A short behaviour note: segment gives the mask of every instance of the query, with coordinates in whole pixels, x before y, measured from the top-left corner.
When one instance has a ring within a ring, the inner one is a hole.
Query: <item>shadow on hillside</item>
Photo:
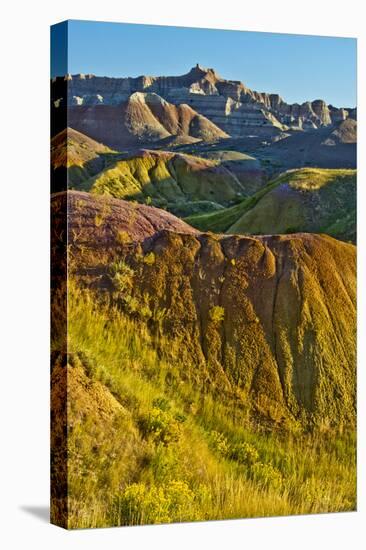
[[[89,185],[88,180],[107,168],[111,168],[115,165],[117,161],[126,157],[126,154],[117,152],[119,153],[98,153],[97,157],[85,162],[82,167],[77,165],[69,167],[68,170],[65,166],[61,166],[55,169],[51,169],[51,193],[65,191],[68,183],[70,188],[73,186],[85,191],[89,191]]]

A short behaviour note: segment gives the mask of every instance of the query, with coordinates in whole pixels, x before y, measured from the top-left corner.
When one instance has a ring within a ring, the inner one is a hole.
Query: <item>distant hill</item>
[[[68,124],[72,127],[111,147],[121,150],[128,147],[157,142],[163,140],[167,143],[189,143],[202,140],[210,142],[215,140],[227,138],[227,134],[207,118],[199,114],[188,105],[173,105],[154,93],[135,92],[119,105],[90,105],[70,106],[68,110]]]
[[[120,147],[121,142],[117,141],[117,124],[112,123],[118,112],[119,118],[124,117],[124,110],[129,108],[129,99],[147,102],[160,102],[159,110],[172,107],[161,104],[164,100],[177,106],[178,110],[186,110],[187,105],[232,137],[257,136],[272,136],[288,129],[308,130],[334,125],[348,118],[356,119],[357,115],[354,108],[335,107],[320,99],[299,104],[288,104],[278,94],[253,91],[240,81],[223,79],[213,68],[204,68],[198,64],[185,74],[180,76],[142,76],[135,78],[112,78],[81,74],[55,78],[52,83],[52,98],[53,106],[59,108],[67,104],[70,108],[71,125],[76,128],[113,147]],[[90,133],[91,127],[87,127],[87,121],[81,127],[76,122],[90,118],[98,120],[101,113],[113,125],[111,141],[108,141],[100,122],[93,129],[95,133]],[[146,113],[147,123],[155,139],[165,133],[156,122],[151,126],[150,116]],[[178,114],[178,118],[191,117],[188,113]],[[146,95],[144,99],[135,93]],[[186,134],[196,137],[195,132]],[[206,128],[202,135],[207,136]],[[213,128],[207,134],[212,135]],[[65,93],[65,83],[68,87]],[[196,118],[196,124],[201,125]]]
[[[327,145],[333,146],[339,144],[353,144],[357,143],[357,121],[349,118],[341,123],[332,131],[330,135],[324,143]]]
[[[346,121],[330,126],[304,132],[293,132],[289,136],[274,142],[268,142],[263,149],[256,152],[269,173],[276,173],[291,168],[311,167],[320,168],[356,168],[357,158],[357,121],[348,118]]]
[[[303,169],[288,171],[268,184],[252,196],[237,205],[218,212],[188,217],[187,222],[202,230],[241,234],[272,234],[302,232],[326,233],[343,240],[355,242],[356,236],[356,170],[331,170],[325,169],[303,168]]]

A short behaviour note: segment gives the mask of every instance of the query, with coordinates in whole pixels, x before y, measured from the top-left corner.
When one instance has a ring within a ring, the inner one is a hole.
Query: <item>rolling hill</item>
[[[187,217],[186,221],[200,230],[241,234],[262,234],[306,232],[326,233],[340,239],[355,242],[356,236],[356,170],[302,168],[297,170],[291,170],[276,178],[256,193],[239,204],[218,212]]]
[[[71,187],[79,185],[104,169],[109,160],[114,158],[114,151],[108,147],[71,128],[69,127],[64,130],[52,138],[51,143],[51,156],[52,184],[54,191],[64,190],[67,185]]]
[[[257,164],[253,166],[252,160],[241,160],[240,166],[230,167],[218,160],[205,159],[179,153],[149,150],[139,150],[132,155],[117,159],[98,174],[82,183],[72,187],[98,194],[105,194],[115,197],[143,202],[147,201],[159,207],[164,207],[180,216],[186,216],[194,212],[204,212],[216,210],[238,201],[263,185],[264,181],[264,172]]]

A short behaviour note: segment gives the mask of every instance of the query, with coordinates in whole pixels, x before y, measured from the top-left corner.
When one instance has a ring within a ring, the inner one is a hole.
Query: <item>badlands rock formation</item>
[[[79,131],[107,144],[108,146],[120,149],[145,143],[157,142],[163,140],[167,143],[190,143],[203,140],[208,142],[229,137],[226,133],[205,117],[199,114],[189,106],[184,104],[176,106],[168,102],[160,96],[154,93],[133,92],[125,101],[117,105],[102,102],[96,105],[91,105],[81,99],[79,105],[68,108],[68,124]]]
[[[55,107],[61,107],[67,103],[72,121],[70,125],[108,144],[116,147],[116,143],[110,143],[101,132],[98,121],[103,106],[103,118],[107,117],[114,129],[113,120],[126,116],[125,112],[131,110],[131,101],[140,103],[140,111],[145,119],[145,106],[155,115],[169,110],[169,115],[175,122],[167,127],[151,121],[149,114],[143,124],[146,128],[132,129],[132,134],[150,140],[161,139],[170,135],[187,135],[197,139],[205,140],[225,137],[217,128],[233,137],[242,137],[250,135],[269,136],[288,129],[313,129],[338,123],[349,118],[356,119],[356,109],[335,108],[319,99],[301,104],[287,104],[279,95],[253,91],[239,81],[225,80],[213,69],[205,69],[198,64],[185,75],[168,77],[141,76],[136,78],[113,78],[79,74],[55,78],[52,83],[52,99]],[[184,129],[176,126],[182,119],[187,121]],[[209,125],[207,119],[213,123],[214,127]],[[197,113],[206,118],[200,119]],[[76,119],[81,125],[74,124]],[[65,98],[65,81],[67,90]],[[171,104],[176,106],[175,112]]]
[[[325,421],[335,425],[353,423],[355,411],[355,256],[355,247],[327,236],[307,234],[256,237],[201,234],[169,213],[150,207],[83,193],[69,192],[53,196],[52,207],[55,211],[55,231],[61,202],[68,201],[68,242],[70,249],[70,273],[85,284],[99,290],[111,290],[111,266],[123,258],[133,271],[132,291],[135,300],[149,300],[151,311],[161,311],[165,314],[159,326],[161,331],[174,340],[178,339],[195,374],[204,378],[208,389],[220,388],[220,393],[235,392],[239,403],[250,405],[253,413],[276,422],[293,418],[310,424]],[[150,323],[153,331],[155,321],[151,318]],[[124,299],[122,294],[119,299],[121,307]]]

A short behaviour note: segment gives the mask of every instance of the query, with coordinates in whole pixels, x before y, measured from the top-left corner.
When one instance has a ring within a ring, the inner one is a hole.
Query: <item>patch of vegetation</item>
[[[243,442],[233,445],[230,451],[230,458],[248,466],[251,466],[257,463],[259,459],[259,454],[255,446],[250,444],[246,442]]]
[[[122,260],[114,262],[110,267],[111,275],[111,279],[115,289],[118,292],[125,293],[123,292],[129,293],[132,288],[133,282],[134,272],[132,268],[126,263]]]
[[[115,506],[120,525],[134,525],[154,523],[167,523],[183,521],[189,521],[199,515],[197,499],[185,481],[170,481],[166,486],[146,485],[142,483],[135,483],[127,487],[115,500]]]
[[[214,306],[210,309],[209,313],[209,317],[212,322],[216,324],[219,324],[224,320],[225,312],[224,308],[220,306]]]
[[[190,201],[175,203],[169,203],[167,206],[168,210],[178,217],[184,218],[189,216],[194,215],[213,212],[223,210],[224,206],[216,202],[208,200],[202,200],[200,201]]]
[[[264,464],[260,462],[257,462],[252,465],[251,471],[254,481],[258,482],[262,486],[266,487],[271,486],[277,488],[281,487],[283,480],[283,478],[279,470],[273,467],[272,464]]]
[[[143,258],[144,265],[145,264],[150,266],[154,264],[156,260],[154,252],[148,252]]]
[[[153,407],[149,413],[141,418],[139,422],[139,428],[144,437],[152,437],[155,443],[161,443],[166,446],[173,442],[178,442],[180,435],[180,421],[169,412],[160,408]]]
[[[123,245],[127,244],[131,242],[131,238],[127,231],[121,230],[119,230],[116,235],[116,242],[121,245]]]

